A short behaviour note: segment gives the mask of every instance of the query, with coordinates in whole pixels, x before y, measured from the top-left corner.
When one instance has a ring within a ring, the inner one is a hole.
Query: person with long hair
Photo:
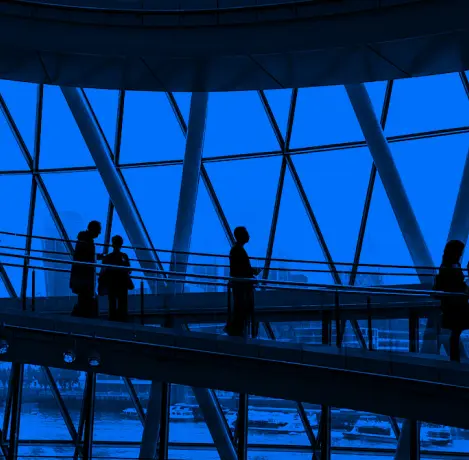
[[[451,240],[446,244],[440,268],[435,280],[434,290],[452,293],[459,293],[467,295],[453,296],[437,296],[440,300],[442,313],[441,323],[441,327],[451,331],[450,340],[450,361],[460,362],[460,338],[461,334],[464,330],[469,329],[469,323],[468,288],[465,282],[463,273],[460,262],[465,247],[464,243],[458,240]]]

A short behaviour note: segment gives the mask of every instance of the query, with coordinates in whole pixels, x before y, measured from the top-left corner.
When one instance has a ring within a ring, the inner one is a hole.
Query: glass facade
[[[270,263],[270,280],[333,284],[339,282],[364,286],[414,284],[419,282],[407,247],[382,182],[375,173],[372,158],[344,87],[330,87],[210,94],[203,152],[203,171],[199,186],[190,251],[214,254],[210,256],[191,254],[188,271],[196,275],[228,275],[229,234],[236,226],[245,225],[252,236],[247,250],[252,257],[280,259]],[[110,202],[109,194],[60,88],[0,80],[0,212],[3,218],[0,228],[0,297],[32,296],[32,269],[24,269],[22,259],[13,257],[30,252],[35,256],[70,261],[68,242],[31,238],[35,236],[74,240],[92,219],[102,221],[104,230],[96,242],[107,245],[109,235],[121,234],[129,245],[126,226]],[[465,75],[453,74],[366,84],[374,108],[383,125],[396,165],[434,262],[438,266],[446,242],[469,145],[469,104]],[[169,268],[181,182],[191,95],[86,89],[85,93],[144,228],[165,269]],[[83,373],[51,369],[55,390],[40,367],[25,365],[18,452],[21,458],[74,458],[75,449],[71,434],[57,401],[57,389],[77,431],[79,427],[85,380]],[[311,459],[311,444],[294,402],[249,397],[249,460]],[[98,375],[94,418],[94,458],[138,458],[143,428],[122,378]],[[333,459],[391,458],[398,444],[388,417],[333,408],[332,413]],[[215,459],[220,458],[190,388],[172,385],[169,439],[171,459]],[[421,446],[430,457],[469,452],[469,434],[463,430],[427,425],[421,427]],[[35,261],[35,297],[70,296],[68,273],[42,270],[46,268],[69,270],[69,264],[41,260]],[[408,351],[408,320],[376,321],[372,334],[374,347],[382,350]],[[321,341],[321,324],[313,322],[273,324],[276,340],[315,344]],[[236,394],[217,392],[229,424],[238,404]],[[0,370],[3,416],[8,392],[11,365],[2,364]],[[148,403],[150,382],[132,381],[144,410]],[[314,435],[318,436],[320,407],[304,406]],[[204,285],[187,284],[184,292],[215,292],[225,288]],[[348,323],[344,333],[344,345],[359,347],[356,335]],[[195,325],[190,329],[219,334],[223,325]],[[353,267],[351,263],[405,265],[409,268]],[[135,251],[128,250],[133,265],[137,266]],[[359,325],[366,338],[367,322]],[[269,337],[261,327],[261,338]]]

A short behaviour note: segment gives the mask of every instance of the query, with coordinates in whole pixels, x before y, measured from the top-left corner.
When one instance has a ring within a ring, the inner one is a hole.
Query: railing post
[[[31,306],[32,308],[32,312],[35,312],[35,308],[36,284],[36,272],[33,268],[32,275],[32,281],[31,285],[32,291],[32,302]]]
[[[140,319],[141,325],[144,325],[144,284],[143,279],[140,284]]]
[[[340,304],[339,293],[336,289],[335,294],[335,313],[336,335],[336,344],[337,348],[341,348],[342,343],[341,330],[340,308]]]
[[[370,296],[367,296],[367,317],[368,337],[368,347],[369,351],[373,351],[373,338],[372,321],[371,300]]]
[[[330,434],[331,425],[330,421],[331,415],[331,407],[326,405],[321,405],[321,430],[319,434],[320,440],[320,460],[331,460],[331,432]],[[322,345],[330,345],[331,341],[331,320],[329,311],[323,311],[322,328]]]
[[[411,311],[409,317],[409,352],[414,353],[419,353],[419,317],[415,312]]]

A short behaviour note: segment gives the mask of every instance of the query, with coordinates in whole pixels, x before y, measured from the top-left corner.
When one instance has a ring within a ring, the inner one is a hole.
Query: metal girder
[[[447,241],[454,240],[459,240],[466,244],[468,239],[469,231],[469,210],[468,212],[469,204],[469,152],[468,150],[458,192],[458,194],[453,214]],[[465,73],[461,71],[460,77],[467,96],[469,97],[469,81]]]
[[[139,398],[132,382],[129,378],[125,377],[121,377],[125,385],[138,416],[140,421],[141,421],[142,425],[145,425],[145,420],[146,418],[145,413],[142,406]]]
[[[16,460],[18,457],[19,435],[20,431],[21,409],[22,399],[23,377],[24,373],[24,364],[17,363],[13,363],[11,372],[14,374],[13,383],[12,406],[9,445],[9,460]]]
[[[366,140],[371,154],[397,220],[399,226],[414,264],[419,267],[434,267],[433,259],[427,246],[419,224],[416,218],[391,152],[389,145],[384,135],[382,127],[375,114],[372,103],[365,86],[361,84],[347,85],[345,87],[356,116]],[[429,282],[426,276],[430,271],[418,268],[417,272],[423,284]]]
[[[136,252],[141,268],[158,269],[158,261],[155,253],[151,250],[142,249],[152,247],[143,229],[130,196],[114,164],[110,149],[89,103],[82,89],[67,87],[61,87],[62,92],[66,100],[97,167],[104,184],[125,228],[132,245],[137,248]],[[156,291],[156,287],[150,282],[150,287]]]
[[[78,435],[68,410],[59,391],[53,375],[48,367],[42,366],[41,369],[50,388],[54,398],[57,404],[62,417],[72,440],[77,446],[78,442]]]
[[[83,456],[83,460],[92,460],[94,424],[95,391],[96,389],[96,373],[91,371],[87,373],[86,379],[87,379],[85,398],[85,408],[84,413],[85,417],[84,422],[84,435]]]

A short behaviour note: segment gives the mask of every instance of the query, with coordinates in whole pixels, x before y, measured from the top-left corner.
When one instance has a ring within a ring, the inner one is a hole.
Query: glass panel
[[[0,114],[0,134],[2,154],[0,156],[0,170],[25,170],[29,171],[29,167],[14,137],[5,117],[1,111]]]
[[[360,263],[400,265],[412,266],[413,263],[401,232],[381,181],[377,175],[367,223],[361,256]],[[359,267],[361,275],[357,276],[356,284],[362,286],[388,284],[410,284],[419,282],[414,269],[394,269],[388,268],[384,269],[369,267]]]
[[[294,402],[276,399],[253,396],[251,395],[249,399],[248,428],[248,443],[268,445],[270,444],[291,445],[309,445],[309,441]],[[314,433],[317,434],[318,420],[314,411],[307,409],[307,415]],[[231,418],[231,425],[234,429],[236,422],[236,412],[232,411]],[[237,404],[237,398],[233,400]],[[237,409],[236,405],[233,409]]]
[[[121,163],[130,163],[182,159],[185,151],[185,138],[164,92],[152,92],[126,91],[121,150]]]
[[[23,82],[16,82],[5,80],[0,80],[0,92],[3,97],[14,120],[32,156],[34,149],[35,126],[36,114],[37,90],[37,85]],[[5,136],[1,136],[3,141]]]
[[[457,197],[469,143],[469,135],[450,136],[420,140],[411,142],[391,143],[393,154],[405,188],[416,216],[419,222],[427,244],[436,265],[441,261],[443,250],[447,240],[455,204]]]
[[[318,283],[333,283],[332,277],[329,272],[321,249],[314,231],[306,213],[289,171],[287,169],[275,238],[273,258],[307,260],[311,262],[301,264],[297,262],[273,262],[269,278],[273,280]],[[311,269],[325,271],[316,273],[305,271]]]
[[[367,148],[344,150],[293,156],[293,158],[309,200],[334,261],[351,263],[353,261],[371,169],[371,156]],[[338,270],[349,271],[351,266],[337,266]],[[341,274],[343,283],[347,283],[349,278],[348,274]]]
[[[280,157],[215,163],[208,163],[207,168],[215,190],[232,230],[239,226],[245,226],[251,234],[249,249],[251,256],[265,257],[272,219],[281,161]]]
[[[469,102],[458,73],[395,80],[394,84],[386,130],[387,135],[395,135],[442,129],[469,125]]]
[[[104,230],[104,226],[107,214],[109,197],[99,174],[98,172],[92,172],[57,173],[51,174],[44,174],[43,178],[60,217],[70,238],[75,240],[80,230],[85,230],[89,222],[93,220],[97,220],[101,222]],[[102,233],[96,240],[97,243],[103,243],[104,234]]]
[[[212,253],[213,255],[205,256],[189,255],[189,266],[188,273],[203,274],[217,276],[226,276],[229,272],[226,267],[208,267],[203,265],[229,265],[227,254],[228,256],[230,249],[230,245],[209,197],[208,193],[202,181],[199,184],[197,203],[192,234],[190,251],[198,253]],[[185,284],[185,292],[212,292],[215,290],[225,290],[224,286],[210,287],[200,279],[200,284]],[[197,278],[188,278],[192,280],[197,280]]]
[[[167,249],[172,249],[181,181],[182,167],[178,166],[171,166],[144,168],[124,169],[123,174],[143,220],[145,225],[156,248]],[[169,261],[169,254],[161,254],[162,261]]]
[[[114,149],[114,145],[116,128],[117,116],[118,98],[119,92],[116,90],[86,89],[85,91],[94,112],[112,150]]]
[[[59,408],[42,370],[39,366],[35,366],[25,365],[24,372],[23,391],[22,398],[20,431],[19,435],[21,439],[54,440],[71,440],[70,435],[60,412]],[[69,370],[64,370],[50,369],[56,382],[66,380],[73,386],[76,372],[72,370],[73,375],[70,380]]]
[[[94,165],[94,162],[61,90],[58,86],[46,86],[44,88],[43,112],[41,142],[41,147],[40,164],[41,168],[52,168],[86,166]]]
[[[268,90],[264,92],[267,98],[281,132],[285,138],[286,133],[291,99],[292,89],[283,89],[281,90]]]
[[[191,388],[186,386],[176,385],[171,385],[170,429],[169,434],[169,441],[177,443],[214,443],[204,419],[204,417]]]
[[[29,174],[27,175],[4,175],[0,176],[0,195],[6,198],[1,201],[0,208],[0,215],[4,216],[1,228],[2,231],[23,234],[27,234],[27,227],[32,178]],[[26,243],[26,238],[22,236],[4,235],[0,235],[1,243],[0,253],[5,254],[0,256],[0,262],[7,263],[20,266],[16,267],[5,266],[5,269],[15,290],[19,295],[21,287],[23,258],[14,257],[8,257],[8,254],[23,256]]]
[[[332,86],[328,87],[301,88],[298,93],[291,143],[291,148],[296,148],[363,140],[363,135],[344,87],[340,86]]]
[[[216,93],[210,93],[204,147],[204,157],[258,152],[265,152],[279,150],[279,146],[257,92],[253,91],[246,92]]]
[[[58,262],[38,261],[34,261],[33,265],[37,267],[45,267],[52,270],[46,270],[36,269],[36,296],[71,296],[69,285],[70,274],[71,265]],[[33,233],[34,236],[47,237],[60,240],[60,236],[43,198],[41,193],[38,191],[36,199],[36,203]],[[32,254],[38,257],[60,260],[70,260],[68,250],[64,243],[60,241],[48,240],[33,238],[32,243]],[[80,222],[79,215],[71,212],[60,214],[67,229],[74,225],[75,230],[71,237],[75,238],[78,233],[79,229],[84,228],[84,222]],[[29,277],[28,288],[29,296],[31,293],[31,279]]]
[[[94,436],[94,441],[141,441],[143,432],[143,426],[139,419],[136,411],[123,381],[121,377],[99,374],[96,375],[96,383],[95,415]],[[115,429],[118,424],[119,429]]]

